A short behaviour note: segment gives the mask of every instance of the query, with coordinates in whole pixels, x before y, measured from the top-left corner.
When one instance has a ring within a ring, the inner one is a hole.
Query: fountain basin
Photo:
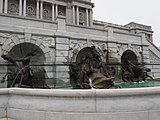
[[[8,88],[0,89],[0,118],[4,118],[6,117],[11,118],[14,120],[76,120],[99,120],[97,119],[104,120],[159,120],[160,116],[160,87],[149,87],[147,88],[141,88],[119,89],[102,89],[80,90],[76,90],[54,89],[35,89],[13,88]]]
[[[121,87],[122,88],[134,88],[147,87],[153,87],[160,86],[160,81],[158,80],[145,80],[147,81],[133,82],[117,82],[115,83],[116,85]]]

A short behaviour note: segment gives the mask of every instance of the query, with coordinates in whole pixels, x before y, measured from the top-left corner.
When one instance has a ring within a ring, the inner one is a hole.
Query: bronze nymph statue
[[[5,60],[6,60],[11,63],[15,66],[14,69],[14,71],[11,71],[6,74],[5,77],[3,77],[4,80],[8,73],[10,76],[11,84],[7,87],[22,87],[29,88],[27,87],[31,88],[30,87],[32,88],[32,79],[33,75],[29,64],[30,64],[30,60],[32,56],[33,58],[34,54],[32,52],[28,52],[23,58],[18,59],[14,59],[8,56],[3,54],[1,57]]]

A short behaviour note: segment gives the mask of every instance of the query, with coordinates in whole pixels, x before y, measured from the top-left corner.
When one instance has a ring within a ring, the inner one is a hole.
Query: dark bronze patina
[[[152,71],[151,70],[151,69],[141,66],[143,65],[138,65],[138,61],[136,56],[133,52],[129,51],[127,51],[126,54],[125,53],[122,57],[122,80],[125,82],[135,82],[144,81],[148,78],[149,78],[153,80],[153,78],[152,77],[148,75],[148,72]]]
[[[100,55],[98,51],[96,50],[95,46],[91,46],[93,47],[90,47],[90,52],[86,53],[83,57],[82,55],[79,61],[79,63],[75,64],[71,64],[70,67],[70,74],[71,84],[73,87],[74,88],[85,89],[92,88],[103,89],[116,88],[116,87],[113,82],[113,77],[111,76],[114,72],[113,71],[115,71],[113,67],[112,68],[106,65],[102,60]],[[111,71],[110,71],[111,69],[113,70]]]
[[[9,73],[10,77],[11,83],[8,87],[19,87],[32,88],[32,79],[33,75],[29,65],[31,57],[35,55],[31,52],[28,52],[27,55],[22,58],[18,59],[14,59],[8,56],[3,54],[1,57],[5,60],[6,60],[11,63],[15,66],[14,69],[14,71],[11,71],[6,74],[3,78],[4,80],[5,78]]]

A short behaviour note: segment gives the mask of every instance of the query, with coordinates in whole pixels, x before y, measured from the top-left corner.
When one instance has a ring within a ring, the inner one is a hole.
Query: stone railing
[[[97,89],[85,90],[67,90],[53,89],[49,90],[39,89],[28,89],[18,88],[0,89],[0,118],[5,118],[6,116],[13,119],[18,120],[54,120],[52,119],[59,120],[85,120],[83,119],[90,120],[88,119],[97,120],[99,119],[104,120],[125,120],[123,119],[130,120],[159,120],[160,114],[160,87],[155,87],[153,88],[145,88],[123,89],[117,89],[101,90]]]

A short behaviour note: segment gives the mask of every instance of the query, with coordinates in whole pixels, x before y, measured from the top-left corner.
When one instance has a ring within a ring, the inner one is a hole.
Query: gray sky
[[[95,3],[95,7],[93,9],[93,14],[94,20],[98,20],[102,21],[109,22],[121,25],[123,25],[127,24],[131,22],[135,22],[147,25],[152,26],[152,30],[154,31],[153,38],[154,43],[156,46],[160,46],[160,6],[160,0],[92,0],[93,3]]]

